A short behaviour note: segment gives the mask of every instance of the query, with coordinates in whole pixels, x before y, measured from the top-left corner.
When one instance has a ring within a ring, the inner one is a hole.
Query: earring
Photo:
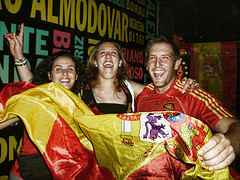
[[[48,73],[48,77],[51,82],[51,77],[50,73]]]
[[[119,64],[119,67],[121,67],[121,64]]]
[[[95,67],[98,67],[97,63],[96,65],[95,63]]]

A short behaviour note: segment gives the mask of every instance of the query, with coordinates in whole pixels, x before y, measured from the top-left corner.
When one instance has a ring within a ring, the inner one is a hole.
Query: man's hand
[[[198,88],[199,88],[199,83],[195,82],[197,81],[190,78],[185,77],[181,80],[184,86],[182,92],[182,93],[186,93],[185,92],[188,87],[190,87],[190,91],[193,91],[195,87]]]
[[[217,133],[213,135],[213,136],[198,152],[199,155],[202,162],[202,165],[209,166],[209,170],[214,171],[214,170],[218,170],[224,168],[228,166],[232,163],[236,156],[233,148],[229,140],[221,133]]]
[[[21,23],[19,35],[16,35],[16,33],[11,33],[5,34],[5,38],[8,40],[10,48],[10,51],[12,55],[14,58],[15,59],[22,59],[24,58],[23,51],[23,39],[24,29],[24,25],[25,24]]]

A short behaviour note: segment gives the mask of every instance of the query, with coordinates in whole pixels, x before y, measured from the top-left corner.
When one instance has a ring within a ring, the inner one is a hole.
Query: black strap
[[[52,178],[51,172],[50,171],[47,165],[44,160],[43,156],[39,153],[34,153],[36,154],[24,155],[20,155],[18,158],[19,165],[19,169],[18,170],[21,176],[24,180],[51,180]]]
[[[91,108],[92,111],[96,114],[102,114],[101,111],[100,113],[97,107],[97,103],[94,97],[92,90],[88,84],[84,89],[83,92],[82,100],[84,101],[87,106]],[[130,92],[127,87],[123,87],[122,89],[124,92],[127,98],[127,103],[129,108],[128,112],[132,112],[131,105],[132,101],[132,97]]]

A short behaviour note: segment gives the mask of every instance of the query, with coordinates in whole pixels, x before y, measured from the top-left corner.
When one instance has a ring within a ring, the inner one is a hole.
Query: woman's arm
[[[137,96],[141,93],[145,86],[145,85],[132,81],[129,81],[131,85],[134,92],[134,98],[135,100]]]
[[[22,22],[20,29],[19,35],[16,35],[16,33],[11,33],[5,34],[5,38],[8,40],[10,48],[10,51],[12,55],[14,58],[17,69],[19,76],[20,81],[32,82],[31,81],[33,77],[33,74],[29,68],[27,63],[24,63],[25,62],[23,52],[23,39],[24,29],[24,25]],[[23,63],[20,61],[23,60]]]
[[[7,127],[16,122],[20,120],[20,118],[19,117],[16,117],[12,118],[0,123],[0,130],[1,130]]]
[[[195,82],[197,81],[190,78],[184,78],[180,81],[182,81],[184,85],[182,92],[183,94],[186,91],[187,87],[190,87],[190,91],[193,91],[196,85],[197,88],[199,84]],[[145,85],[143,85],[143,84],[132,81],[129,81],[132,86],[134,92],[134,96],[135,100],[136,98],[142,91],[144,89]]]
[[[21,119],[18,117],[14,117],[16,118],[12,118],[0,123],[0,130],[1,130],[14,123],[18,121],[19,120]],[[1,112],[4,108],[1,102],[0,104],[0,110]]]

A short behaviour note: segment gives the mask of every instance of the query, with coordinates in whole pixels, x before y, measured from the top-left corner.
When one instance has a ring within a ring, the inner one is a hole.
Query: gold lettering
[[[89,38],[88,40],[88,44],[92,44],[95,45],[101,41],[98,40]],[[88,54],[89,56],[91,52],[95,46],[90,46],[88,49]]]
[[[0,138],[0,145],[1,149],[0,153],[1,151],[0,160],[0,165],[3,161],[4,163],[5,158],[6,160],[7,154],[7,142],[4,140],[6,139]]]
[[[22,4],[22,0],[17,0],[13,1],[16,3],[12,3],[12,1],[10,0],[5,0],[5,5],[7,9],[10,13],[15,14],[20,10]],[[0,3],[1,8],[2,10],[2,6]]]
[[[144,32],[144,23],[140,21],[130,17],[129,23],[129,27],[130,27],[139,31]]]
[[[108,37],[111,38],[112,38],[113,29],[115,14],[115,9],[112,10],[112,20],[110,14],[111,14],[110,9],[110,7],[107,7],[108,15],[108,33],[109,31]]]
[[[14,159],[14,150],[17,151],[17,142],[14,136],[9,136],[9,161],[15,160]]]
[[[86,27],[87,19],[87,5],[86,0],[78,0],[77,2],[76,9],[79,9],[76,12],[76,20],[77,26],[79,30],[79,31],[83,31]],[[82,23],[80,22],[81,20],[80,21],[81,16],[80,11],[81,5],[81,1],[83,6],[82,10],[83,8],[82,19]]]
[[[99,34],[100,36],[104,36],[106,32],[107,22],[107,14],[105,5],[102,3],[101,3],[99,7],[98,14],[98,28]],[[103,18],[102,16],[103,14]]]
[[[126,9],[129,10],[130,10],[130,1],[128,0],[126,0]]]
[[[63,25],[63,17],[65,17],[64,19],[65,21],[65,27],[69,27],[69,23],[70,13],[71,10],[71,14],[70,27],[73,28],[75,27],[75,0],[61,0],[60,7],[60,12],[59,16],[60,16],[59,24],[62,25]],[[64,16],[63,16],[63,12],[65,12]]]
[[[128,24],[128,15],[124,13],[122,15],[122,40],[123,42],[125,38],[125,42],[128,42],[128,32],[127,31],[129,22]],[[125,33],[125,37],[124,35]]]
[[[53,14],[53,0],[48,0],[48,4],[47,15],[47,21],[53,23],[58,24],[58,17],[57,16],[53,16],[52,12]],[[59,1],[61,2],[63,0]]]
[[[41,19],[42,21],[46,21],[46,11],[45,0],[40,0],[39,4],[38,1],[39,0],[33,0],[32,5],[31,13],[30,16],[31,18],[35,18],[36,14],[36,11],[40,11],[41,15]]]
[[[138,15],[143,16],[141,17],[145,17],[145,13],[146,11],[144,10],[146,9],[140,6],[141,5],[135,4],[136,3],[129,1],[131,0],[126,0],[126,9],[131,11],[137,14]],[[145,6],[144,4],[143,6]],[[145,2],[144,3],[145,5]]]
[[[96,31],[97,23],[97,6],[95,2],[96,1],[90,0],[89,0],[88,13],[88,32],[90,33],[94,33]],[[93,17],[92,15],[93,12]]]
[[[116,12],[115,26],[114,29],[114,37],[112,38],[116,39],[117,34],[118,35],[120,42],[121,40],[121,27],[120,16],[120,12],[118,9]]]

